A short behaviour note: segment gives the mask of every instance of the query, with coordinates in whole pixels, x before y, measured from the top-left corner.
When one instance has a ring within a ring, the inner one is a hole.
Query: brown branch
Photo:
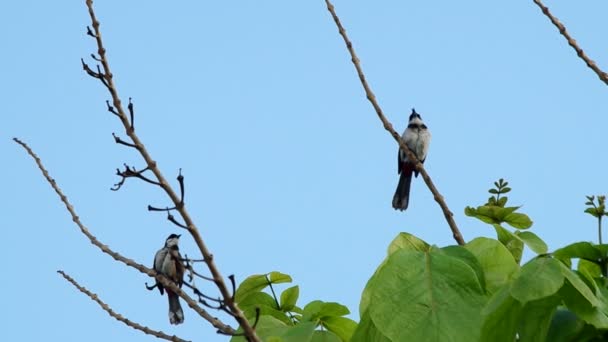
[[[101,243],[88,229],[80,220],[74,208],[55,181],[44,167],[40,159],[27,144],[16,138],[12,139],[23,147],[27,152],[35,161],[38,167],[48,182],[52,187],[65,205],[67,210],[70,214],[74,223],[79,227],[81,232],[89,239],[91,243],[100,249],[104,253],[108,254],[114,259],[134,268],[143,273],[155,278],[166,287],[176,293],[195,311],[202,317],[218,329],[230,334],[236,332],[233,328],[225,324],[202,308],[180,288],[173,282],[164,276],[145,266],[125,257],[109,248],[108,246]]]
[[[112,317],[122,322],[128,326],[141,331],[147,334],[152,335],[158,338],[163,339],[170,341],[181,342],[189,342],[174,335],[171,336],[161,331],[154,330],[142,325],[141,325],[126,318],[120,314],[115,312],[110,306],[102,301],[98,296],[82,286],[71,277],[61,270],[56,271],[61,275],[81,292],[87,295],[90,299],[94,301],[105,311]]]
[[[367,98],[375,110],[384,127],[393,137],[398,143],[401,149],[405,151],[410,160],[416,161],[415,167],[420,173],[426,184],[434,196],[435,200],[439,205],[452,232],[454,238],[459,245],[465,245],[464,240],[453,218],[453,214],[449,209],[443,197],[437,189],[423,166],[412,151],[407,146],[399,134],[394,129],[392,125],[387,119],[377,101],[375,96],[367,82],[358,58],[353,47],[352,43],[349,39],[344,28],[341,23],[339,18],[336,13],[333,5],[329,0],[325,0],[329,12],[330,12],[351,56],[351,60],[358,74],[361,83],[365,91]]]
[[[104,72],[104,76],[108,85],[107,87],[111,95],[113,104],[125,129],[125,131],[142,156],[150,170],[155,174],[160,185],[167,194],[176,207],[189,231],[197,245],[207,265],[217,287],[224,299],[225,304],[232,313],[243,331],[247,339],[251,342],[256,342],[260,341],[253,328],[247,320],[244,314],[238,307],[218,268],[215,264],[211,253],[205,244],[197,228],[177,193],[173,189],[163,175],[155,162],[135,132],[130,123],[122,104],[115,85],[113,81],[113,75],[110,68],[102,40],[102,36],[99,28],[100,24],[95,15],[92,0],[86,0],[86,2],[91,20],[98,49],[98,53]]]
[[[544,15],[548,17],[553,24],[559,31],[562,36],[566,39],[568,43],[576,52],[579,58],[583,60],[589,68],[593,70],[604,83],[608,85],[608,74],[599,68],[594,61],[587,56],[584,52],[582,48],[579,47],[575,39],[572,38],[567,31],[565,26],[555,17],[551,13],[547,7],[539,0],[533,0],[536,5],[541,9]]]

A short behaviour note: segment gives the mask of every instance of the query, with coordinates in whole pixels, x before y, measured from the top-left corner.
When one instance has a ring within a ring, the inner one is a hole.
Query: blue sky
[[[248,275],[276,270],[291,274],[300,288],[300,305],[315,299],[340,302],[350,308],[356,320],[361,290],[384,256],[389,241],[404,230],[440,246],[454,244],[442,214],[421,179],[414,180],[409,210],[396,213],[390,205],[396,181],[396,144],[382,126],[366,100],[349,57],[323,1],[198,2],[146,3],[97,1],[96,8],[113,73],[123,100],[134,98],[137,131],[167,178],[174,180],[180,167],[186,178],[186,203],[224,275],[233,274],[241,281]],[[578,240],[596,241],[595,221],[583,212],[586,194],[608,194],[606,147],[608,107],[606,86],[585,66],[532,1],[489,2],[480,0],[442,3],[387,1],[380,5],[359,1],[338,1],[334,3],[356,49],[369,82],[389,120],[402,132],[412,106],[422,115],[434,136],[425,166],[450,207],[466,240],[493,235],[489,228],[464,215],[464,206],[484,203],[493,180],[503,177],[514,187],[509,200],[534,220],[533,230],[553,249]],[[74,205],[84,224],[102,241],[129,258],[151,265],[153,254],[176,229],[160,214],[146,212],[147,204],[166,206],[167,198],[156,188],[131,179],[118,193],[108,190],[118,180],[113,172],[124,163],[141,167],[142,159],[131,150],[114,144],[111,132],[124,136],[117,119],[105,110],[106,90],[81,70],[80,61],[96,49],[84,28],[90,24],[84,1],[34,2],[11,1],[0,4],[2,122],[0,152],[4,157],[4,254],[13,260],[2,279],[6,340],[148,341],[152,338],[130,329],[109,316],[54,272],[62,268],[119,312],[140,323],[190,340],[225,341],[187,308],[185,325],[170,327],[165,298],[143,288],[150,279],[102,254],[85,239],[24,151],[11,141],[12,136],[24,139],[36,151]],[[580,4],[570,1],[546,2],[597,64],[607,70],[605,15],[608,4],[595,0]],[[185,237],[181,252],[195,256],[194,243]]]

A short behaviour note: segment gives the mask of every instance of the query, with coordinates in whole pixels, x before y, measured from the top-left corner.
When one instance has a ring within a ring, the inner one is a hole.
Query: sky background
[[[279,271],[290,274],[300,287],[300,306],[316,299],[346,304],[357,321],[360,292],[384,256],[389,242],[403,230],[441,247],[455,243],[438,205],[420,178],[413,181],[410,208],[404,213],[392,210],[391,201],[397,181],[395,140],[385,131],[364,94],[345,47],[323,1],[313,1],[222,1],[136,2],[96,2],[96,8],[115,81],[123,101],[134,98],[136,130],[164,174],[176,186],[177,169],[182,168],[186,184],[186,205],[224,275],[235,274],[237,282],[252,274]],[[532,1],[481,1],[453,2],[392,1],[374,2],[335,0],[336,9],[356,49],[369,82],[387,116],[399,132],[403,130],[412,106],[420,113],[434,135],[425,167],[452,210],[465,239],[494,235],[492,228],[464,215],[464,206],[484,204],[493,181],[503,177],[512,185],[510,201],[535,221],[532,230],[545,239],[551,250],[577,240],[596,241],[595,220],[583,212],[586,194],[608,194],[606,143],[608,124],[608,90],[578,57]],[[61,268],[120,313],[139,323],[193,341],[227,341],[187,307],[185,325],[169,326],[166,298],[143,288],[149,278],[101,253],[81,234],[31,158],[10,139],[17,136],[32,146],[73,204],[83,223],[104,243],[125,256],[151,266],[153,256],[170,233],[179,232],[162,214],[146,212],[147,205],[166,206],[169,199],[157,188],[132,179],[117,193],[108,189],[119,180],[114,171],[124,163],[142,168],[142,160],[133,150],[114,144],[111,132],[125,136],[118,120],[105,109],[106,90],[82,71],[79,59],[95,51],[94,41],[84,33],[89,20],[84,1],[4,1],[0,6],[2,122],[0,132],[0,152],[4,160],[0,175],[3,180],[3,260],[10,260],[2,275],[3,341],[149,341],[153,339],[114,320],[56,273]],[[608,3],[599,0],[581,1],[546,1],[583,48],[606,71],[608,67],[606,44]],[[184,237],[181,252],[196,256],[193,240]]]

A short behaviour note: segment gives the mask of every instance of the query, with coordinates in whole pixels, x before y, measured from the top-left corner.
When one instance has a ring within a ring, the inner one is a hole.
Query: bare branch
[[[583,60],[589,68],[593,70],[604,83],[608,85],[608,74],[599,68],[594,61],[587,56],[584,52],[582,48],[579,47],[575,39],[572,38],[567,31],[565,26],[555,17],[551,13],[547,7],[539,0],[533,0],[536,5],[541,9],[544,15],[548,17],[553,24],[559,31],[562,36],[566,39],[568,43],[576,52],[579,58]]]
[[[399,134],[394,129],[392,125],[385,116],[372,91],[367,82],[358,58],[344,28],[341,23],[339,18],[336,13],[333,5],[329,0],[325,0],[329,12],[330,12],[351,56],[351,60],[358,74],[361,83],[365,91],[367,98],[375,110],[384,127],[393,137],[398,143],[401,149],[405,151],[409,159],[416,162],[416,170],[419,171],[423,179],[434,196],[435,201],[438,203],[452,232],[454,240],[460,245],[464,245],[464,240],[453,218],[453,214],[449,209],[443,197],[437,189],[423,166],[412,151],[407,146]]]
[[[79,228],[82,233],[88,238],[91,243],[97,247],[104,253],[108,254],[114,259],[134,268],[143,273],[155,278],[166,287],[170,289],[183,299],[188,305],[202,317],[218,329],[222,330],[229,334],[236,332],[233,328],[225,324],[215,317],[211,316],[206,310],[202,308],[178,286],[173,282],[164,276],[145,266],[125,257],[109,248],[108,246],[101,243],[88,229],[80,220],[74,208],[55,181],[44,167],[40,159],[27,144],[16,138],[12,139],[23,147],[34,160],[45,178],[55,191],[71,216],[73,221]]]
[[[98,296],[79,284],[71,277],[61,270],[56,271],[61,275],[81,292],[87,295],[90,299],[94,301],[105,311],[112,317],[122,322],[128,326],[141,331],[147,334],[152,335],[158,338],[163,339],[170,341],[181,342],[189,342],[174,335],[171,336],[161,331],[151,329],[147,327],[132,321],[126,318],[120,314],[115,312],[110,306],[102,301]]]
[[[236,320],[242,329],[248,341],[253,342],[260,342],[259,338],[243,313],[237,306],[223,277],[213,259],[213,256],[204,242],[199,232],[190,215],[183,204],[183,196],[180,198],[163,175],[155,162],[131,126],[128,118],[122,105],[116,86],[113,81],[113,77],[106,54],[102,39],[102,35],[99,28],[100,24],[95,15],[92,0],[86,0],[86,4],[88,9],[98,50],[97,52],[104,70],[104,78],[107,83],[107,88],[111,95],[113,108],[115,107],[126,133],[137,148],[146,163],[148,168],[153,172],[160,186],[167,194],[182,217],[184,224],[193,238],[202,255],[218,289],[227,306],[233,314]]]

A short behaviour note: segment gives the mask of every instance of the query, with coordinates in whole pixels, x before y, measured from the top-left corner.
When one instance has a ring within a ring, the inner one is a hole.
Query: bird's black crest
[[[172,234],[166,239],[168,240],[174,238],[178,238],[182,235],[180,234]]]
[[[415,110],[415,108],[412,108],[412,112],[409,118],[410,121],[414,118],[416,117],[420,119],[421,119],[420,113],[419,115]]]

